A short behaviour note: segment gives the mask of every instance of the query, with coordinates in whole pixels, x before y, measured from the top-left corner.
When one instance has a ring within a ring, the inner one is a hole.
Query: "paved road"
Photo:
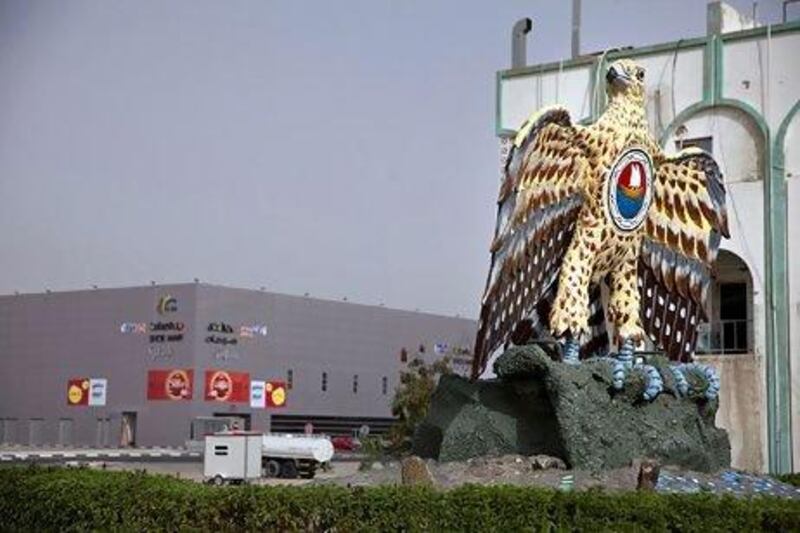
[[[181,449],[169,448],[152,448],[108,449],[98,448],[96,449],[0,449],[0,463],[16,463],[25,462],[57,463],[73,461],[110,462],[139,462],[143,461],[152,462],[167,461],[171,462],[188,461],[196,462],[202,460],[202,454]]]
[[[138,471],[143,470],[149,473],[167,475],[199,482],[203,481],[203,465],[201,453],[178,449],[163,448],[105,449],[68,449],[0,448],[0,465],[38,463],[74,465],[85,464],[92,468],[99,468],[112,471]],[[330,479],[354,474],[358,469],[360,457],[352,453],[340,458],[337,454],[333,461],[331,471],[317,471],[316,479]],[[254,484],[275,485],[304,485],[312,481],[304,479],[258,479]]]
[[[73,449],[53,448],[0,448],[0,464],[38,462],[39,463],[90,462],[202,462],[202,453],[198,451],[191,451],[180,448],[92,448]],[[359,462],[366,456],[362,454],[337,452],[334,457],[334,462]]]

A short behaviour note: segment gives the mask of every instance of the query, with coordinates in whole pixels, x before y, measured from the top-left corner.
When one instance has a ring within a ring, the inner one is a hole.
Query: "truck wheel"
[[[282,470],[279,462],[273,459],[271,459],[266,462],[264,469],[264,473],[265,477],[269,477],[274,478],[280,476]]]
[[[301,460],[298,465],[298,471],[301,478],[307,479],[311,479],[314,477],[317,466],[315,462]]]
[[[220,475],[217,475],[212,478],[212,483],[217,486],[222,486],[225,482],[224,478]]]
[[[287,479],[293,479],[297,478],[298,473],[297,468],[294,461],[288,460],[283,462],[281,466],[281,477]]]

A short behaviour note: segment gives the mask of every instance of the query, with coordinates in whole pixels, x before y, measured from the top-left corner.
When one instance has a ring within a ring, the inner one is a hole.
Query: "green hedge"
[[[386,487],[360,489],[326,486],[298,487],[212,487],[162,476],[81,469],[37,468],[0,468],[0,530],[34,531],[49,530],[197,530],[418,531],[615,530],[677,531],[752,530],[787,531],[800,529],[800,503],[772,498],[745,500],[703,494],[689,495],[667,495],[632,493],[613,494],[596,491],[564,493],[545,489],[505,486],[490,487],[468,486],[449,491],[422,488]]]

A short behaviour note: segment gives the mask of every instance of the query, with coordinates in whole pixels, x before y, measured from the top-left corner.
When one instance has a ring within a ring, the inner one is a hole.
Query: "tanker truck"
[[[329,438],[324,436],[285,434],[264,434],[262,440],[262,472],[264,477],[276,477],[292,479],[299,476],[305,478],[313,478],[317,469],[322,465],[330,461],[334,453],[334,448]]]

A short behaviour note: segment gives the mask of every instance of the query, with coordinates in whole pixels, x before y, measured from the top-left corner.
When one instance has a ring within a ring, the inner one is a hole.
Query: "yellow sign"
[[[83,394],[81,388],[75,385],[69,387],[68,396],[70,403],[76,404],[80,402]]]
[[[279,386],[274,389],[271,393],[272,402],[274,406],[281,406],[285,403],[286,399],[286,393],[284,387]]]

